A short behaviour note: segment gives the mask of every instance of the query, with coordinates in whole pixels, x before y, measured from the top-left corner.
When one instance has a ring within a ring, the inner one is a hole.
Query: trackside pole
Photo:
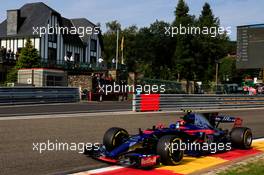
[[[117,29],[117,33],[116,44],[116,71],[118,68],[118,64],[119,50],[119,29]]]
[[[262,80],[264,84],[264,67],[262,70]]]
[[[102,96],[104,95],[100,94],[100,98],[99,101],[102,102]]]
[[[92,92],[90,90],[88,93],[88,101],[92,101]]]
[[[79,99],[81,102],[82,98],[82,89],[80,85],[79,87]]]
[[[136,112],[136,94],[133,94],[132,105],[132,111]]]

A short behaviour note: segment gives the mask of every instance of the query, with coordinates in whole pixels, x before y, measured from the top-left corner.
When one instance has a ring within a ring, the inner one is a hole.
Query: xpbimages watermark
[[[79,143],[69,142],[71,143],[65,142],[59,142],[58,140],[52,141],[48,140],[45,142],[37,142],[32,144],[33,148],[33,151],[36,151],[40,153],[40,154],[45,152],[48,151],[76,151],[81,154],[83,154],[87,149],[88,151],[95,150],[99,150],[100,146],[100,144],[98,143],[87,143],[81,142],[83,143]]]
[[[219,35],[224,35],[222,34],[231,35],[232,31],[230,26],[226,27],[203,27],[193,26],[187,25],[189,26],[184,26],[181,24],[178,26],[173,26],[165,27],[165,35],[169,36],[174,37],[178,35],[208,35],[214,38],[215,37],[216,37]]]
[[[230,151],[232,148],[232,144],[230,143],[213,143],[215,142],[209,143],[205,142],[201,143],[195,142],[184,142],[180,141],[177,143],[165,143],[165,150],[169,150],[168,149],[173,153],[175,151],[186,151],[184,150],[193,151],[203,151],[213,153],[213,154],[219,151]]]
[[[127,92],[133,93],[137,92],[138,93],[142,93],[147,94],[156,93],[158,92],[163,93],[166,91],[165,86],[166,85],[122,85],[116,84],[114,81],[113,85],[99,85],[99,93],[103,93],[103,94],[107,95],[111,93],[129,93]]]
[[[56,34],[57,35],[61,34],[64,35],[74,35],[78,34],[80,37],[84,37],[86,33],[88,35],[94,34],[97,35],[100,33],[100,29],[98,26],[94,27],[73,27],[75,26],[68,28],[70,27],[63,27],[56,25],[57,26],[52,26],[48,24],[47,26],[39,27],[33,27],[33,35],[39,35],[40,37],[45,34],[52,35]]]

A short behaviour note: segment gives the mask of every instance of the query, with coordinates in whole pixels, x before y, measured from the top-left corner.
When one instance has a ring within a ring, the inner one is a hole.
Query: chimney
[[[16,35],[18,30],[19,21],[20,15],[20,10],[7,10],[7,35]]]

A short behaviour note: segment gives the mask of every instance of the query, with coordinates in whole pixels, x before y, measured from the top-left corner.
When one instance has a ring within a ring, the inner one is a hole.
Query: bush
[[[7,83],[16,83],[17,81],[17,74],[18,72],[16,68],[14,67],[7,72],[7,77],[5,85]]]

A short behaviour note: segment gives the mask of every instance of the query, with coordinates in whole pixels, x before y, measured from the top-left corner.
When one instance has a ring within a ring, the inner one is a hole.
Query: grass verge
[[[223,171],[219,173],[216,174],[219,175],[263,175],[264,173],[264,159],[262,156],[262,158],[255,160],[243,164],[235,165],[235,166]]]

